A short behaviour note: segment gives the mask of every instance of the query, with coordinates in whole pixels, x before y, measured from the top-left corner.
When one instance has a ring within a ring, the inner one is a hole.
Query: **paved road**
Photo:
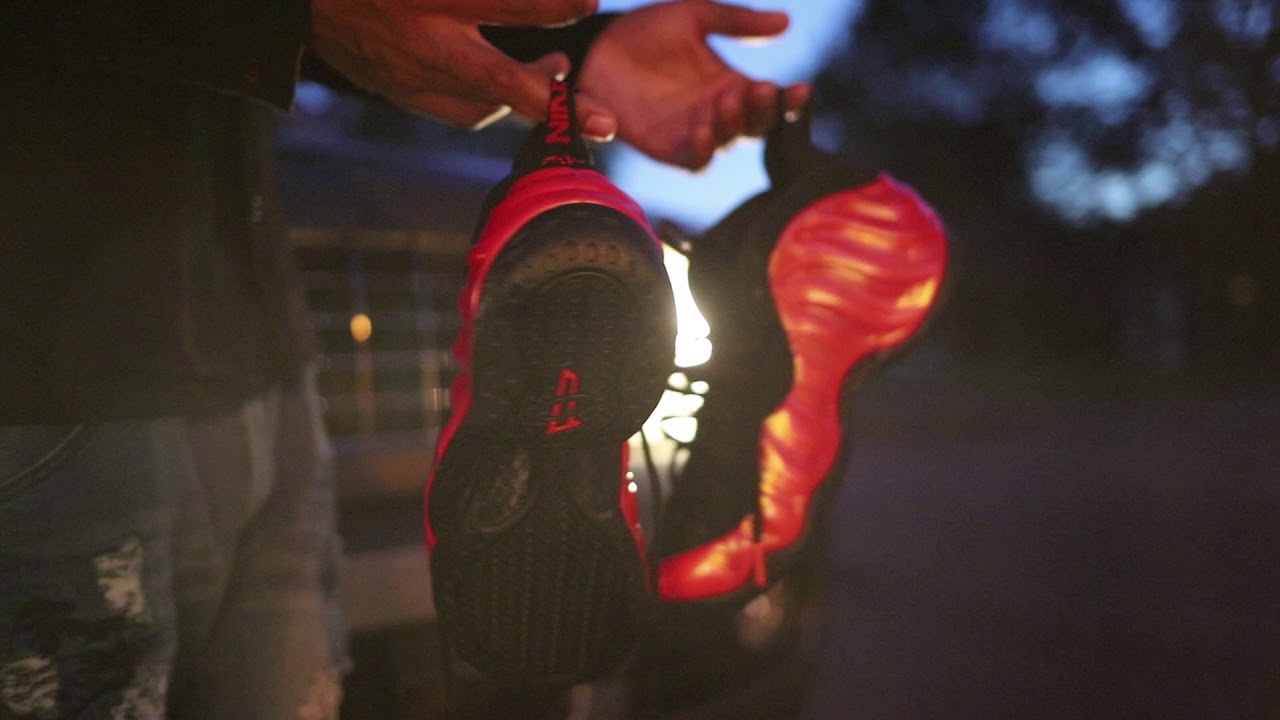
[[[822,640],[802,711],[793,713],[792,674],[786,670],[731,685],[735,691],[660,717],[664,720],[1003,720],[1130,718],[1234,720],[1280,717],[1280,389],[1207,392],[1136,391],[1124,384],[1060,383],[1058,390],[979,386],[953,378],[931,382],[890,374],[860,395],[853,465],[839,497],[831,542],[831,569],[815,635]],[[345,710],[352,718],[439,717],[440,674],[430,626],[411,626],[362,638],[364,655]],[[705,643],[695,638],[687,648],[654,661],[669,685],[691,682],[682,666]],[[592,719],[658,716],[618,711],[606,693],[593,701]],[[729,655],[713,671],[735,672]]]
[[[868,411],[855,429],[856,456],[837,510],[841,519],[832,536],[833,569],[822,617],[820,664],[807,703],[806,720],[899,718],[1280,718],[1280,389],[1168,393],[1076,392],[987,394],[954,389],[900,396],[891,386],[867,397]]]

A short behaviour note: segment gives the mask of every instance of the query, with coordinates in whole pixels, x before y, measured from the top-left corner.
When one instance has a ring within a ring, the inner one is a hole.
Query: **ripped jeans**
[[[338,558],[331,451],[322,429],[312,375],[300,387],[269,392],[236,410],[209,416],[119,421],[69,427],[0,425],[0,719],[19,718],[241,718],[317,720],[337,717],[341,675],[349,663],[337,597],[336,562]]]

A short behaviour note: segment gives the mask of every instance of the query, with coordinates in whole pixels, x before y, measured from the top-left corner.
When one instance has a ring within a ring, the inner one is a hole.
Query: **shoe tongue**
[[[593,163],[591,155],[582,134],[575,110],[574,89],[567,81],[555,80],[550,83],[550,97],[547,118],[532,130],[515,158],[514,172],[520,175],[547,167],[593,168]]]

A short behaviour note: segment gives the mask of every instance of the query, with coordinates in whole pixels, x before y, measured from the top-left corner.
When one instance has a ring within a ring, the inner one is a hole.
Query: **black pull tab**
[[[774,187],[784,185],[805,171],[815,166],[825,158],[825,153],[813,145],[811,135],[811,115],[807,106],[795,115],[788,115],[784,109],[784,90],[779,90],[777,96],[778,116],[775,126],[767,133],[764,157],[764,165]]]
[[[590,168],[594,165],[577,119],[573,86],[566,81],[554,79],[550,84],[550,96],[547,119],[534,128],[517,156],[515,166],[517,172],[527,172],[545,167],[563,167]]]

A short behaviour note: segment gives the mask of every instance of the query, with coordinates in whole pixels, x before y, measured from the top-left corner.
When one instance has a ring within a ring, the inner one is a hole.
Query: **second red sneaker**
[[[690,288],[711,329],[712,357],[707,365],[687,372],[707,388],[697,417],[697,435],[685,450],[688,459],[672,480],[672,495],[662,518],[659,593],[662,600],[677,601],[750,596],[784,573],[799,553],[845,473],[847,420],[858,381],[915,336],[937,300],[946,264],[946,239],[941,221],[911,188],[886,175],[866,175],[810,145],[808,122],[803,119],[776,127],[767,140],[765,160],[773,187],[743,204],[693,245],[690,260]]]

